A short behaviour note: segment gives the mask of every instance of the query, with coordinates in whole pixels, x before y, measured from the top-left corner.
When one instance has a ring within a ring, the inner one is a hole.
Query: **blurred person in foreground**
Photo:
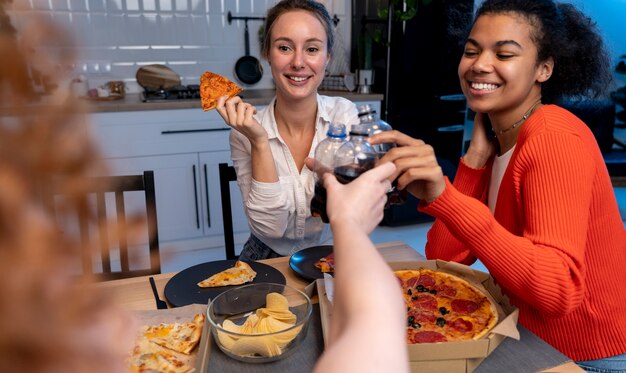
[[[64,67],[71,66],[74,58],[63,45],[70,40],[65,34],[44,20],[39,20],[33,15],[30,23],[18,32],[7,24],[0,26],[0,104],[0,271],[3,279],[0,283],[0,372],[128,372],[124,359],[132,346],[134,336],[129,326],[130,316],[114,308],[108,300],[83,289],[78,284],[90,279],[77,278],[74,265],[82,249],[79,239],[59,232],[52,211],[42,202],[54,179],[59,181],[58,191],[65,194],[80,193],[87,186],[77,180],[88,173],[104,171],[86,128],[85,115],[80,112],[81,104],[70,97],[63,75]],[[58,206],[57,217],[82,209],[96,219],[89,206],[75,204],[73,198],[68,198]],[[58,86],[42,100],[34,91],[32,77],[36,72],[51,86]],[[0,2],[0,23],[8,20]]]
[[[363,174],[349,184],[342,184],[330,173],[324,174],[324,184],[328,192],[327,207],[331,227],[334,236],[335,272],[334,280],[335,294],[333,302],[333,316],[330,328],[328,346],[315,367],[316,372],[409,372],[408,351],[406,345],[406,312],[401,290],[397,279],[368,236],[383,218],[384,207],[391,184],[387,179],[395,170],[393,163],[386,163]],[[360,289],[367,289],[368,297],[363,297]]]
[[[626,233],[606,166],[594,135],[584,122],[557,104],[561,98],[602,95],[611,81],[609,63],[602,39],[594,22],[572,5],[551,0],[485,0],[479,7],[458,68],[460,83],[469,107],[477,113],[469,148],[462,158],[453,185],[442,173],[431,146],[398,132],[376,135],[371,142],[395,142],[399,145],[382,158],[382,162],[393,161],[397,168],[398,184],[420,199],[420,210],[437,218],[427,236],[426,258],[454,261],[469,265],[479,259],[519,310],[519,323],[586,369],[597,372],[626,372],[626,294],[622,289],[626,281]],[[496,138],[484,128],[488,118]]]

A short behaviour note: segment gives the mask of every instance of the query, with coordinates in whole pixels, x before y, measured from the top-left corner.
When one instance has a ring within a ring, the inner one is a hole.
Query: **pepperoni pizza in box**
[[[507,337],[519,339],[517,324],[518,311],[509,302],[489,274],[475,270],[468,266],[457,263],[438,260],[428,260],[412,262],[394,262],[390,264],[402,288],[407,306],[407,340],[412,371],[431,369],[435,365],[443,371],[471,371]]]
[[[411,368],[413,372],[434,371],[457,372],[470,372],[507,337],[519,339],[519,333],[517,329],[517,309],[511,305],[489,275],[461,264],[436,260],[400,262],[389,263],[397,278],[405,300],[407,311],[406,315],[407,341]],[[322,315],[322,324],[332,322],[332,306],[325,296],[320,296],[320,311]],[[318,282],[318,294],[325,294],[324,289],[320,291]]]

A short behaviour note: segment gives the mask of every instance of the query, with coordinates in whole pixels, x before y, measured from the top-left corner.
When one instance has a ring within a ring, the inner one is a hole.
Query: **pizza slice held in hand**
[[[235,266],[217,273],[198,283],[198,287],[216,287],[232,285],[238,285],[250,282],[256,277],[256,273],[250,266],[250,265],[242,261],[236,261]]]
[[[218,98],[225,95],[232,97],[243,91],[239,86],[225,77],[215,73],[207,71],[201,76],[200,83],[200,91],[202,107],[203,111],[208,111],[213,109],[216,107]]]

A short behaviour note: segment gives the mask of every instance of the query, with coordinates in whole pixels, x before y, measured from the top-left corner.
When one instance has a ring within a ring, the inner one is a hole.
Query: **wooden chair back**
[[[226,259],[234,260],[238,257],[235,253],[234,234],[233,223],[232,208],[230,190],[230,182],[237,180],[236,172],[234,167],[229,165],[226,163],[221,163],[218,165],[219,169],[220,187],[222,210]]]
[[[95,209],[77,209],[77,227],[82,246],[82,273],[100,281],[158,274],[161,273],[154,175],[154,171],[144,171],[143,174],[135,175],[95,177],[85,179],[90,190],[83,195],[75,196],[82,205],[95,203]],[[142,217],[137,208],[127,212],[128,200],[133,198],[137,204],[145,204],[145,214],[147,229],[147,260],[138,260],[145,257],[146,249],[130,240],[132,225],[137,217]],[[134,195],[130,198],[129,193],[143,191],[142,201],[138,201]],[[95,211],[97,219],[85,215],[90,211]],[[55,208],[54,192],[48,201]],[[61,229],[68,229],[65,225],[61,221]],[[112,196],[114,203],[110,203]]]

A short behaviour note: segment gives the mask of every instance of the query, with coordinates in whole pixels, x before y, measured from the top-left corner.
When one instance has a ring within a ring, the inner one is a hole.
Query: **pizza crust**
[[[467,287],[484,296],[488,301],[489,310],[489,314],[493,316],[489,320],[489,321],[483,330],[475,335],[472,339],[476,340],[481,338],[488,334],[498,322],[498,312],[494,302],[489,295],[485,294],[482,290],[478,288],[470,282],[460,277],[444,272],[438,272],[439,276],[448,277],[453,281],[457,281],[464,284]]]

